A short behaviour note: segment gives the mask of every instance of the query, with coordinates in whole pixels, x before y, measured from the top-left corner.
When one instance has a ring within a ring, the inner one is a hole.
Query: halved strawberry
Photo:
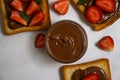
[[[27,20],[24,19],[20,16],[19,11],[15,11],[17,10],[13,11],[12,12],[10,18],[10,19],[15,21],[23,25],[27,25]]]
[[[36,36],[35,45],[36,48],[40,48],[44,47],[44,39],[45,35],[41,33],[40,33]]]
[[[26,14],[30,16],[31,15],[38,11],[38,10],[40,6],[33,0],[32,0],[28,6],[27,11],[26,9]]]
[[[103,15],[102,11],[97,7],[95,6],[91,6],[86,10],[85,15],[88,21],[92,23],[98,23],[102,20],[103,16]]]
[[[116,4],[115,0],[96,0],[96,2],[95,2],[97,6],[101,8],[103,11],[108,12],[113,12],[115,9],[115,4]]]
[[[111,36],[107,36],[103,37],[98,43],[98,46],[102,49],[108,51],[112,51],[114,47],[114,42]]]
[[[57,1],[53,4],[53,8],[59,13],[63,15],[64,15],[68,12],[69,6],[69,0],[60,0],[58,1]]]
[[[89,74],[82,79],[84,80],[99,80],[99,75],[95,73],[90,73],[92,74]]]
[[[40,11],[34,15],[29,25],[30,26],[34,26],[38,24],[44,20],[44,16],[43,12]]]
[[[15,9],[20,11],[24,11],[24,6],[22,0],[12,0],[10,3],[11,6]]]

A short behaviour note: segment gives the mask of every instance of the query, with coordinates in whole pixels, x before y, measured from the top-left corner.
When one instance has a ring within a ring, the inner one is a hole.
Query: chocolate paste
[[[120,0],[114,0],[116,1],[116,5],[115,10],[111,13],[109,13],[103,12],[103,18],[101,22],[99,23],[104,23],[105,22],[112,17],[117,16],[117,13],[120,12]],[[97,0],[89,0],[89,2],[84,4],[85,7],[88,7],[92,5],[95,5],[95,1]]]
[[[81,26],[71,21],[65,20],[60,22],[59,22],[53,25],[48,32],[47,39],[46,38],[46,43],[48,50],[48,51],[53,58],[61,62],[72,62],[77,60],[81,57],[82,57],[86,50],[87,46],[87,37],[85,32]]]
[[[83,70],[81,69],[77,69],[73,74],[71,78],[73,79],[71,80],[81,80],[87,75],[93,73],[95,73],[99,75],[99,80],[108,80],[107,76],[103,69],[100,68],[95,66],[91,66],[93,67],[89,67]]]

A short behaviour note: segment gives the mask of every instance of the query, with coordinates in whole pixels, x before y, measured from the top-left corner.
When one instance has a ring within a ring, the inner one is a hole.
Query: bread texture
[[[23,26],[19,28],[13,29],[9,28],[8,21],[7,13],[5,8],[5,4],[4,1],[6,0],[0,0],[0,5],[3,17],[3,19],[4,29],[5,33],[9,35],[18,33],[22,32],[31,31],[44,30],[49,28],[50,25],[51,27],[50,14],[49,9],[49,5],[48,0],[42,0],[42,4],[41,4],[43,15],[44,13],[45,17],[41,25],[37,26],[33,26],[31,27],[27,26]]]
[[[110,18],[102,23],[90,23],[90,25],[95,31],[99,31],[104,29],[111,25],[117,20],[120,18],[120,11],[117,11],[115,15],[114,15]],[[82,5],[78,5],[77,2],[80,0],[72,0],[72,1],[76,7],[77,7],[79,12],[81,12],[85,17],[85,13],[86,7]]]
[[[85,69],[92,66],[96,66],[104,70],[108,78],[108,80],[111,80],[111,76],[110,69],[109,60],[107,58],[104,58],[100,59],[92,61],[79,64],[69,65],[68,65],[62,67],[63,76],[64,80],[72,80],[71,77],[73,74],[75,70],[80,69],[84,70]]]

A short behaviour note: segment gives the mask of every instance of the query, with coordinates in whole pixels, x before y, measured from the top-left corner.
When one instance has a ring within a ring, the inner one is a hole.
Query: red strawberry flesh
[[[40,48],[44,47],[44,39],[45,35],[41,33],[40,33],[36,36],[35,45],[36,48]]]
[[[22,0],[12,0],[10,3],[11,6],[15,9],[19,11],[24,11],[24,8]]]
[[[100,23],[98,22],[102,21],[103,15],[102,11],[97,7],[95,6],[91,6],[86,10],[85,15],[88,21],[92,23]]]
[[[115,0],[96,0],[96,2],[95,2],[97,6],[103,10],[103,11],[108,12],[113,12],[115,9],[115,4],[116,4]]]
[[[95,73],[91,73],[87,75],[82,79],[85,80],[99,80],[99,75]]]
[[[12,11],[10,18],[10,19],[15,21],[23,25],[27,25],[27,21],[21,18],[21,17],[18,11]]]
[[[40,11],[34,15],[29,25],[30,26],[35,26],[44,20],[44,16],[43,12]]]
[[[53,5],[53,8],[59,13],[63,15],[64,15],[68,12],[69,4],[69,0],[58,0],[60,1],[56,1]]]
[[[98,43],[98,46],[102,49],[108,51],[112,51],[114,47],[114,42],[111,36],[107,36],[103,37]]]
[[[28,6],[26,13],[26,14],[30,16],[38,11],[38,10],[40,6],[33,0],[32,0]]]

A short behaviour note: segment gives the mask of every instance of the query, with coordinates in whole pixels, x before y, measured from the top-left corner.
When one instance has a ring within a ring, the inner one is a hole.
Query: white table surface
[[[9,36],[5,34],[4,35],[3,27],[1,11],[0,12],[0,80],[62,80],[60,72],[60,68],[64,65],[70,65],[68,64],[63,64],[55,61],[49,57],[45,49],[38,49],[34,47],[34,43],[36,35],[41,32],[44,33],[46,33],[42,31],[38,32],[39,31],[33,32],[25,32]],[[56,14],[57,13],[52,10],[51,5],[57,0],[49,0],[50,11],[51,19],[52,24],[53,24],[58,21],[67,19],[72,20],[76,22],[82,26],[85,30],[87,34],[88,38],[88,48],[85,54],[82,58],[75,62],[69,64],[77,64],[85,62],[102,58],[108,58],[110,62],[110,67],[112,76],[112,80],[120,80],[120,37],[120,20],[117,20],[114,24],[103,30],[97,32],[91,29],[89,25],[87,25],[82,15],[78,14],[78,13],[72,5],[70,4],[68,13],[65,15],[64,16]],[[111,52],[107,52],[100,49],[94,45],[103,37],[108,35],[111,36],[114,40],[115,46],[113,51]]]

